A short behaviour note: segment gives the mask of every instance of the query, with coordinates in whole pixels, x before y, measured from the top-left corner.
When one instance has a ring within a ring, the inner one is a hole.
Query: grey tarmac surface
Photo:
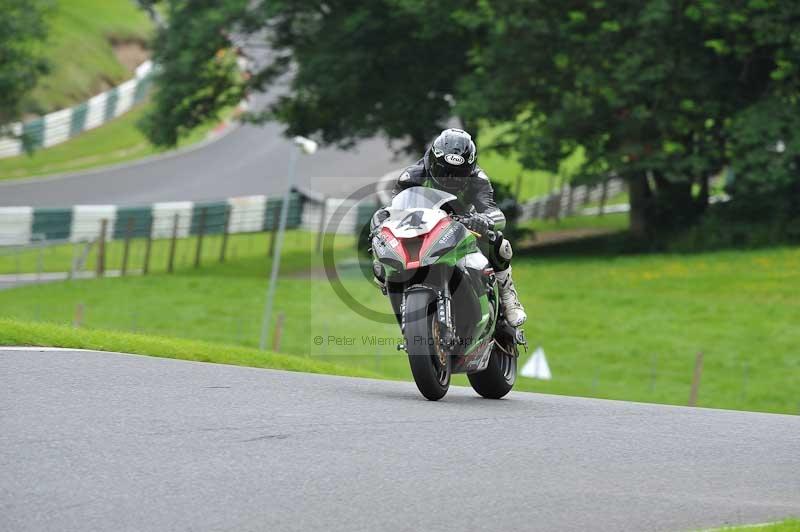
[[[376,531],[461,530],[687,530],[733,523],[763,522],[800,514],[800,417],[675,407],[518,393],[500,401],[481,400],[468,389],[455,389],[439,404],[422,400],[412,383],[367,380],[253,369],[127,355],[73,351],[19,351],[0,349],[0,530]]]
[[[220,138],[201,147],[141,162],[111,168],[88,171],[61,177],[19,181],[0,181],[0,206],[62,207],[83,204],[137,205],[165,201],[189,201],[216,200],[234,196],[262,194],[275,195],[286,190],[288,156],[294,145],[282,136],[282,128],[275,123],[262,126],[244,125],[237,127]],[[302,156],[298,163],[296,184],[322,194],[342,197],[360,187],[375,183],[382,175],[413,162],[408,158],[397,158],[382,138],[360,142],[351,152],[330,148],[322,149],[312,156]]]

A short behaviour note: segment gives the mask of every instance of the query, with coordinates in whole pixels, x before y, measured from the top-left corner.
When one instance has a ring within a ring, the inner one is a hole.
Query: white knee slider
[[[501,258],[505,260],[509,260],[512,258],[513,254],[512,246],[508,240],[504,238],[499,247],[498,253]]]

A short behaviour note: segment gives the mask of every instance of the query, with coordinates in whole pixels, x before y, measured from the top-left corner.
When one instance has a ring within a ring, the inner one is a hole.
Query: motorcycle
[[[524,331],[510,325],[504,317],[494,272],[476,244],[480,235],[469,230],[460,222],[464,218],[446,210],[448,203],[458,199],[454,195],[433,188],[411,187],[396,195],[386,210],[388,215],[371,233],[371,250],[374,259],[373,272],[384,293],[388,295],[402,332],[404,343],[397,348],[406,351],[415,382],[422,395],[432,401],[440,400],[448,391],[452,374],[466,373],[472,388],[483,397],[498,399],[510,392],[516,380],[519,345],[525,345]],[[501,233],[491,232],[483,237],[492,241],[502,237]]]

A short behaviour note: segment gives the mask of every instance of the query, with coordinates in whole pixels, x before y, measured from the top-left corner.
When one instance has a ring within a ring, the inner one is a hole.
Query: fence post
[[[149,266],[151,254],[152,242],[152,234],[150,230],[147,235],[145,246],[145,251],[143,269],[143,275],[147,275],[149,272]]]
[[[688,405],[689,406],[696,406],[701,381],[703,366],[703,352],[698,352],[696,356],[693,377]]]
[[[225,257],[226,253],[230,228],[231,206],[227,204],[226,208],[224,226],[221,245],[220,251],[219,262],[222,263],[225,261]]]
[[[198,230],[196,251],[194,265],[195,268],[199,268],[201,264],[202,246],[203,239],[204,235],[207,212],[207,207],[203,207],[201,210]]]
[[[176,244],[178,232],[179,220],[179,215],[177,212],[174,216],[174,219],[168,260],[167,272],[171,274],[174,270],[174,261],[176,249]]]
[[[315,249],[317,254],[321,253],[323,238],[323,234],[325,230],[325,225],[327,213],[327,197],[325,196],[322,200],[320,215],[320,220],[319,222]]]
[[[107,219],[102,219],[100,225],[100,233],[98,243],[98,253],[96,271],[97,277],[103,277],[105,270],[106,237],[106,232],[108,221]]]
[[[82,324],[84,312],[84,303],[78,303],[75,308],[75,312],[73,322],[73,328],[80,328]]]
[[[570,184],[566,186],[568,186],[568,202],[565,216],[570,216],[573,214],[574,206],[574,187]]]
[[[269,243],[268,255],[270,258],[273,257],[276,238],[278,231],[280,213],[282,209],[282,202],[278,207],[273,213],[273,218],[272,222],[270,244]]]
[[[121,276],[126,276],[129,255],[130,241],[132,237],[134,224],[134,218],[129,216],[127,223],[124,246],[122,263],[121,272]]]
[[[37,282],[40,282],[42,275],[44,267],[44,244],[40,242],[37,255]]]
[[[67,277],[68,280],[73,280],[75,274],[77,259],[76,254],[77,256],[78,243],[74,243],[72,246],[72,252],[71,265]]]
[[[285,317],[284,313],[282,312],[278,314],[276,320],[275,329],[273,337],[272,350],[279,353],[282,334],[282,330]]]
[[[608,190],[608,179],[604,179],[602,183],[601,195],[599,207],[598,212],[598,216],[601,217],[604,215],[605,205],[607,200]]]

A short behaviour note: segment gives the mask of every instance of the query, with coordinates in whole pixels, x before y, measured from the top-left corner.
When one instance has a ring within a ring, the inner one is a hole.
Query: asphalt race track
[[[674,407],[518,393],[501,402],[478,399],[469,389],[454,389],[442,403],[422,401],[413,384],[272,371],[115,354],[73,351],[0,351],[0,530],[255,530],[340,531],[409,530],[687,530],[733,523],[763,522],[800,514],[800,417]]]
[[[283,137],[281,126],[273,123],[262,126],[241,125],[214,141],[185,151],[146,161],[52,178],[0,182],[0,206],[61,207],[82,204],[134,205],[165,201],[216,200],[234,196],[260,194],[279,194],[285,191],[289,153],[296,147]],[[383,175],[412,162],[409,158],[397,158],[383,139],[372,139],[358,144],[353,150],[345,151],[332,148],[322,149],[312,156],[301,156],[297,169],[297,184],[320,193],[341,197],[361,186],[373,183]]]

